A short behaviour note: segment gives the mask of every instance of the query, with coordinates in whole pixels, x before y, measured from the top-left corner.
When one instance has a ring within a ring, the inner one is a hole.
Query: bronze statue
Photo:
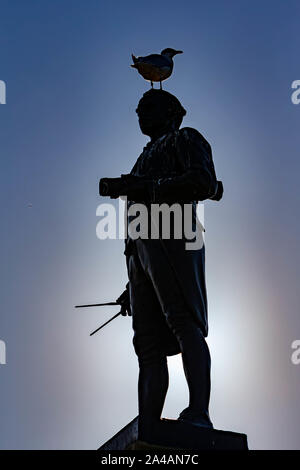
[[[125,251],[129,282],[121,300],[131,314],[134,333],[133,342],[140,368],[138,386],[139,416],[139,439],[151,442],[153,428],[161,423],[161,415],[168,387],[167,356],[181,353],[184,371],[189,390],[189,406],[179,414],[178,420],[202,428],[213,428],[209,413],[210,383],[210,354],[205,338],[208,333],[205,275],[205,246],[195,250],[186,250],[186,237],[165,239],[160,234],[158,239],[144,238],[127,238]],[[119,178],[103,178],[100,182],[100,194],[114,198],[124,195],[128,197],[128,208],[137,201],[149,207],[153,204],[191,204],[194,224],[196,219],[196,203],[207,199],[220,200],[223,193],[223,185],[216,177],[210,145],[198,131],[188,127],[179,129],[186,112],[177,98],[166,91],[151,89],[143,95],[136,110],[141,131],[150,138],[129,175],[123,175]]]

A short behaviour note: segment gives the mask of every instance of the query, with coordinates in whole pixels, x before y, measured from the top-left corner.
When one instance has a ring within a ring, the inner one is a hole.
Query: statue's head
[[[179,128],[186,113],[179,100],[173,95],[164,90],[152,89],[144,94],[140,101],[136,110],[139,119],[139,123],[142,133],[149,136],[153,139],[157,138],[170,131],[179,129]]]

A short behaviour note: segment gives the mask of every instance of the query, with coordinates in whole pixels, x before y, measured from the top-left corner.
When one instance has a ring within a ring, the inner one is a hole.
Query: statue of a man
[[[189,390],[189,406],[179,414],[178,420],[202,427],[212,428],[209,412],[210,384],[210,354],[205,338],[208,332],[205,275],[205,248],[203,244],[197,249],[187,250],[185,237],[164,239],[160,231],[159,237],[155,239],[143,237],[135,239],[127,237],[125,250],[129,281],[127,290],[120,297],[132,314],[134,335],[133,342],[139,363],[138,397],[139,407],[139,440],[151,440],[152,427],[159,424],[168,386],[167,356],[181,353],[184,371]],[[141,131],[151,139],[139,157],[130,174],[113,179],[104,178],[100,182],[100,194],[114,198],[123,195],[127,196],[129,206],[135,202],[144,203],[149,209],[152,204],[179,203],[184,209],[184,204],[191,203],[193,227],[195,225],[197,201],[208,199],[220,200],[223,192],[222,184],[216,178],[210,145],[198,131],[192,128],[179,128],[186,112],[177,98],[164,90],[150,90],[144,94],[138,105],[137,112]]]

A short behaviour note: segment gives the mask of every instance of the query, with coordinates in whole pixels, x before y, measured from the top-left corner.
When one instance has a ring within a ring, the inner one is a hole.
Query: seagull
[[[172,74],[173,66],[173,57],[177,54],[184,52],[179,50],[175,50],[171,48],[166,48],[159,54],[153,54],[143,57],[135,57],[132,53],[133,64],[131,64],[131,67],[136,68],[143,78],[151,82],[151,86],[153,89],[153,82],[160,82],[160,89],[162,89],[162,81],[166,80]]]

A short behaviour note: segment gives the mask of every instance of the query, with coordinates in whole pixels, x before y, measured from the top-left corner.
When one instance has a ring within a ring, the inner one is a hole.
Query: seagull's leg
[[[153,82],[151,80],[151,87],[153,90]]]

